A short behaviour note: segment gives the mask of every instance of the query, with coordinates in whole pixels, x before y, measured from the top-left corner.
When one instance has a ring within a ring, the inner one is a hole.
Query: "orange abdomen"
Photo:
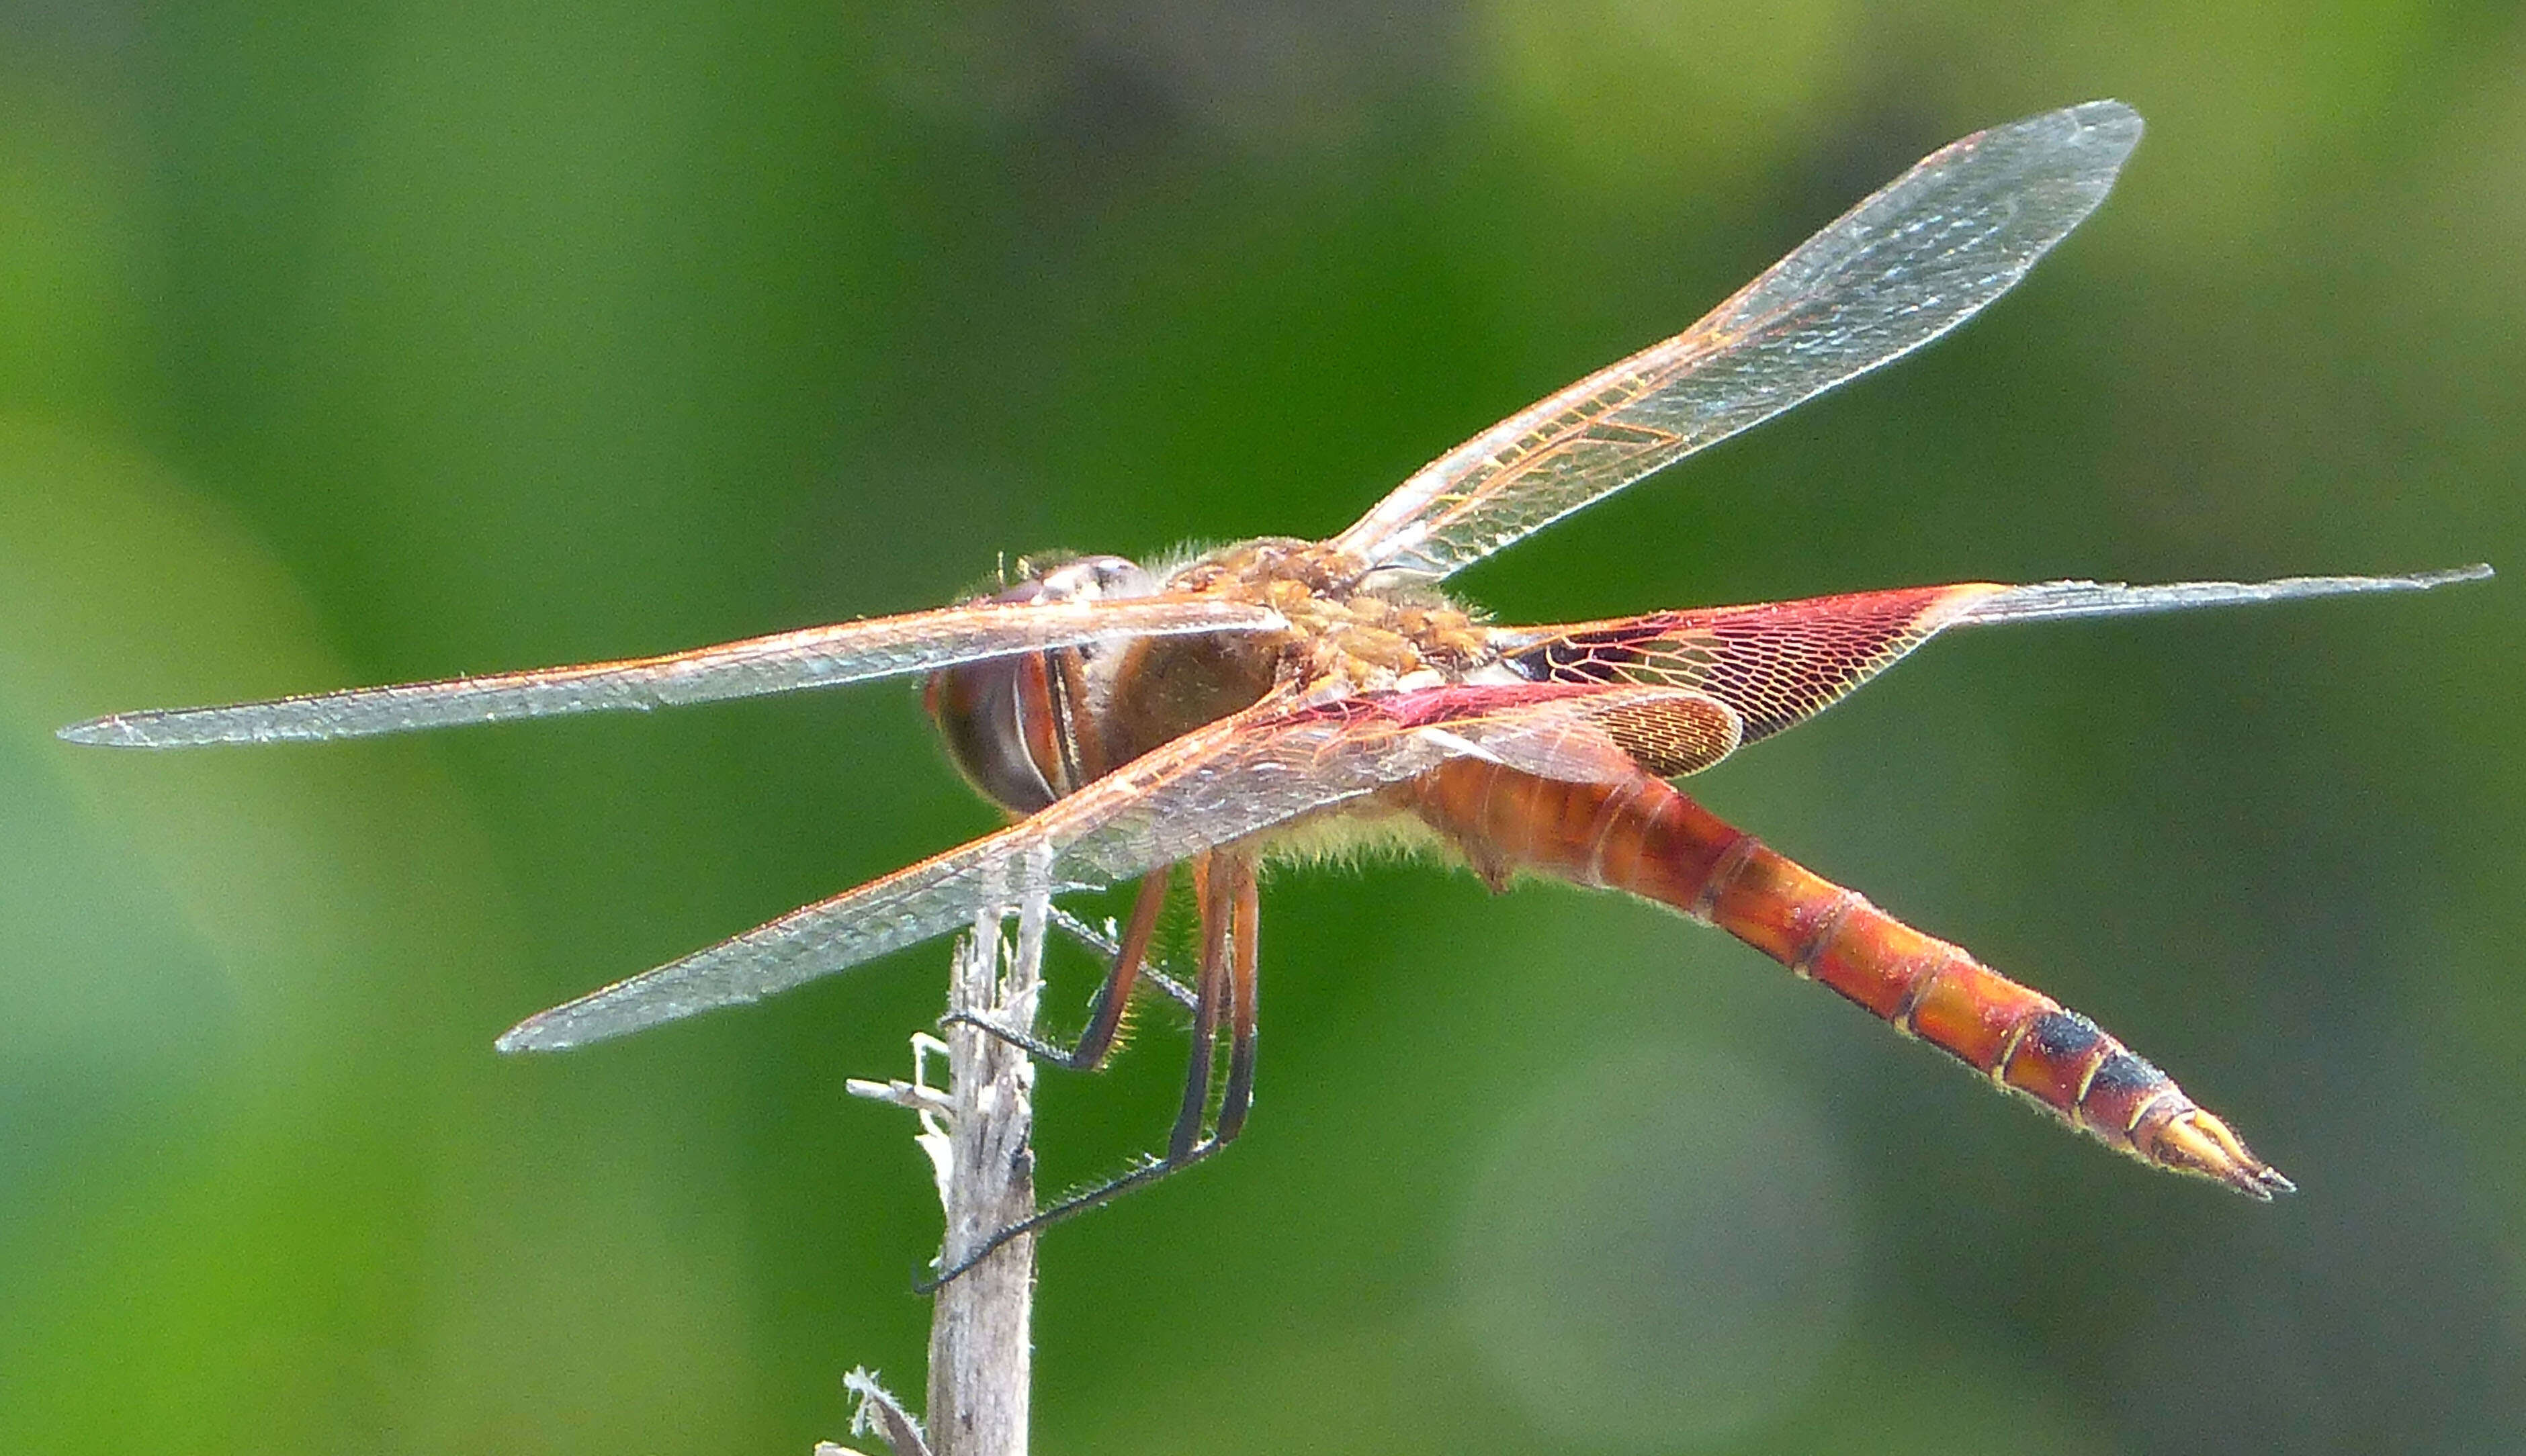
[[[2224,1122],[2193,1102],[2171,1079],[2086,1018],[1984,966],[1959,947],[1925,934],[1774,852],[1660,779],[1644,774],[1612,782],[1556,781],[1465,758],[1410,781],[1402,795],[1417,814],[1462,846],[1478,871],[1495,882],[1520,867],[1638,894],[1718,926],[1805,978],[1817,980],[1906,1032],[1943,1049],[2002,1087],[2021,1093],[2110,1145],[2156,1166],[2215,1179],[2260,1199],[2292,1184],[2248,1150]]]

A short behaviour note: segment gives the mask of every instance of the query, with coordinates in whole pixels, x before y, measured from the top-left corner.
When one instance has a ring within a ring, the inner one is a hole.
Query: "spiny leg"
[[[1147,953],[1172,879],[1172,866],[1154,871],[1143,878],[1121,940],[1115,945],[1113,964],[1091,1002],[1087,1025],[1074,1044],[1067,1049],[1050,1040],[967,1013],[950,1013],[941,1025],[966,1024],[1049,1063],[1079,1072],[1100,1067],[1115,1045],[1132,990],[1144,973]]]
[[[1235,899],[1235,857],[1206,853],[1193,860],[1193,876],[1200,922],[1200,956],[1191,1052],[1183,1103],[1169,1142],[1168,1163],[1186,1159],[1198,1141],[1206,1116],[1221,1011],[1228,996],[1228,949]]]
[[[1121,955],[1121,942],[1113,934],[1088,924],[1055,903],[1050,908],[1050,925],[1095,952],[1110,964]],[[1162,961],[1150,960],[1143,963],[1141,978],[1189,1012],[1193,1004],[1193,989],[1163,970]]]
[[[1185,1102],[1167,1156],[1076,1194],[989,1236],[965,1260],[917,1287],[929,1293],[974,1268],[1008,1240],[1041,1230],[1203,1161],[1222,1149],[1240,1132],[1250,1103],[1255,1054],[1255,989],[1259,960],[1259,897],[1252,858],[1223,853],[1194,861],[1196,894],[1202,917],[1202,970],[1198,983],[1195,1038]],[[1200,1136],[1223,1000],[1227,1001],[1232,1039],[1229,1077],[1216,1129],[1208,1138]]]
[[[1259,942],[1259,896],[1255,867],[1251,858],[1238,857],[1234,862],[1237,873],[1233,918],[1230,933],[1233,956],[1231,978],[1231,1047],[1229,1073],[1212,1139],[1216,1144],[1232,1141],[1238,1135],[1251,1106],[1256,1047]]]
[[[1110,973],[1101,984],[1090,1007],[1087,1024],[1064,1064],[1072,1070],[1089,1070],[1101,1065],[1114,1048],[1137,980],[1147,972],[1147,954],[1173,877],[1172,867],[1152,872],[1142,879]]]
[[[915,1291],[924,1295],[935,1291],[986,1260],[996,1250],[1014,1238],[1037,1232],[1206,1160],[1227,1145],[1214,1137],[1197,1143],[1184,1156],[1150,1161],[1108,1181],[1073,1195],[1026,1219],[1001,1230],[980,1244],[965,1260],[940,1272],[935,1278],[915,1283]]]

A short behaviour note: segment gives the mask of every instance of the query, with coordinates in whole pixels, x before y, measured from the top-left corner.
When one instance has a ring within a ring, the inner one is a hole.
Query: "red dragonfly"
[[[1829,226],[1691,327],[1532,405],[1437,459],[1330,539],[1261,538],[1158,567],[1103,555],[1022,562],[1019,583],[977,602],[642,659],[98,719],[62,730],[73,742],[147,746],[340,738],[543,715],[706,701],[927,673],[927,704],[958,768],[1014,818],[1008,828],[526,1020],[498,1040],[506,1051],[567,1048],[764,996],[964,927],[994,906],[1138,879],[1138,893],[1076,1046],[1030,1048],[1088,1067],[1110,1051],[1177,867],[1187,867],[1200,916],[1191,1069],[1161,1173],[1206,1156],[1240,1132],[1255,1079],[1259,860],[1320,844],[1329,828],[1414,836],[1458,857],[1494,888],[1522,870],[1634,893],[1710,923],[2129,1156],[2266,1198],[2293,1185],[2169,1078],[2092,1022],[1798,866],[1712,815],[1669,782],[1810,717],[1944,628],[2435,586],[2489,576],[2487,566],[2432,574],[2134,586],[2087,581],[1916,587],[1541,627],[1496,626],[1439,589],[1449,575],[1663,467],[1940,337],[1994,301],[2102,201],[2143,129],[2134,111],[2100,100],[1973,134],[1938,151]],[[1214,1058],[1225,1036],[1227,1075],[1214,1097]]]

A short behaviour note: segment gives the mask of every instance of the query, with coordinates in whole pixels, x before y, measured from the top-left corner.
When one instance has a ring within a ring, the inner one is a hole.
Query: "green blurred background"
[[[983,830],[993,820],[941,764],[904,688],[308,749],[145,756],[70,749],[50,729],[96,712],[663,650],[946,600],[1029,547],[1119,550],[1341,527],[1424,458],[1570,377],[1676,328],[1920,153],[1975,127],[2101,94],[2133,102],[2152,128],[2110,203],[2017,292],[1958,336],[1546,533],[1457,583],[1513,621],[1963,578],[2248,577],[2496,563],[2509,578],[2423,597],[1960,635],[1695,791],[1783,849],[2100,1018],[2232,1119],[2306,1191],[2272,1208],[2144,1170],[2059,1130],[1724,937],[1610,897],[1535,885],[1500,898],[1430,865],[1280,874],[1267,889],[1268,1028],[1256,1123],[1235,1155],[1052,1235],[1042,1253],[1036,1439],[1047,1452],[2526,1451],[2526,683],[2516,572],[2526,571],[2526,24],[2512,5],[2127,6],[1311,3],[128,5],[0,5],[0,1447],[21,1451],[799,1452],[844,1426],[837,1373],[862,1363],[918,1391],[937,1211],[903,1114],[844,1098],[843,1078],[898,1076],[942,994],[943,943],[778,1000],[577,1055],[504,1061],[489,1040],[516,1018]],[[1043,1083],[1046,1181],[1086,1180],[1163,1136],[1184,1042],[1160,1013],[1112,1072]],[[1094,968],[1058,964],[1054,1017],[1075,1022]]]

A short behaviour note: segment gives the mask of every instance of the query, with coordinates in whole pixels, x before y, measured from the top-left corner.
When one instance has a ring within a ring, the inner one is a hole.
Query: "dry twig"
[[[916,1139],[932,1162],[946,1219],[939,1268],[955,1270],[991,1236],[1035,1213],[1032,1138],[1034,1068],[1026,1052],[968,1024],[949,1027],[943,1042],[926,1032],[914,1038],[915,1066],[912,1081],[849,1082],[849,1091],[916,1110],[923,1128]],[[902,1456],[1024,1456],[1029,1440],[1035,1238],[1030,1234],[1010,1240],[936,1291],[931,1343],[926,1438],[891,1398],[859,1371],[845,1383],[860,1400],[852,1433],[874,1429]],[[1023,1030],[1033,1028],[1050,904],[1040,873],[1012,896],[1019,924],[1014,944],[1001,934],[1008,910],[997,906],[978,916],[971,933],[957,944],[948,1009]],[[950,1069],[945,1090],[927,1084],[927,1058],[943,1050]]]

